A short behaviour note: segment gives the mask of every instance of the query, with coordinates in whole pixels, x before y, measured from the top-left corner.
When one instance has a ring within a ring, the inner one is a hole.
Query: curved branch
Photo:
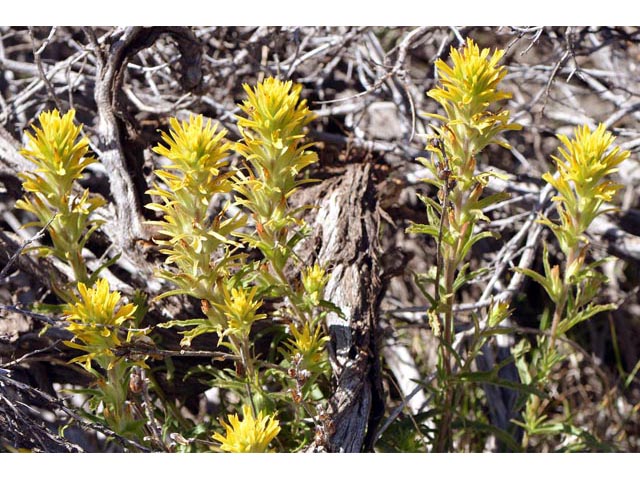
[[[95,98],[99,117],[97,130],[100,141],[101,159],[106,167],[116,208],[116,225],[113,233],[118,246],[126,251],[132,247],[134,240],[147,237],[143,223],[143,205],[149,201],[146,195],[147,186],[142,173],[143,155],[143,146],[137,140],[127,117],[127,107],[123,104],[122,85],[127,64],[131,58],[140,51],[151,46],[163,34],[171,35],[176,41],[181,55],[180,63],[182,72],[179,78],[183,88],[192,91],[200,85],[202,78],[200,67],[201,51],[200,44],[192,31],[185,27],[131,27],[113,33],[103,45],[95,45],[95,36],[87,35],[93,42],[98,64],[95,89]]]

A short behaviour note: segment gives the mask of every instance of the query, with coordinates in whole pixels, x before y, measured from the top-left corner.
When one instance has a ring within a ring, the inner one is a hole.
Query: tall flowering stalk
[[[290,197],[303,185],[311,180],[299,177],[304,169],[317,161],[317,155],[309,149],[313,144],[305,140],[304,129],[315,117],[301,97],[302,86],[268,77],[253,88],[244,86],[247,97],[240,106],[243,115],[238,117],[238,124],[242,138],[235,146],[235,150],[245,159],[245,168],[238,171],[233,179],[237,202],[249,212],[255,225],[254,231],[238,236],[250,246],[259,250],[264,258],[256,264],[255,272],[261,295],[285,299],[287,305],[277,314],[289,327],[290,339],[282,351],[287,361],[290,389],[294,402],[304,407],[300,414],[314,414],[307,402],[312,396],[318,396],[316,380],[329,372],[324,346],[329,338],[324,334],[322,321],[328,306],[323,297],[323,289],[328,279],[326,270],[319,265],[303,267],[293,248],[306,235],[306,225],[299,215],[299,210],[290,206]],[[288,264],[301,272],[296,275],[284,272]]]
[[[547,171],[542,178],[557,190],[557,195],[552,198],[558,215],[558,220],[543,217],[540,221],[551,229],[565,257],[563,264],[550,266],[546,243],[543,252],[544,276],[529,269],[519,270],[541,284],[555,305],[548,336],[538,338],[538,348],[530,365],[520,362],[520,373],[524,383],[532,383],[541,388],[546,384],[553,368],[563,358],[555,349],[556,339],[578,324],[602,312],[615,309],[615,304],[596,305],[595,299],[606,277],[596,269],[606,260],[588,262],[589,242],[585,232],[596,217],[607,211],[606,202],[610,202],[621,185],[610,180],[609,176],[617,171],[617,166],[629,157],[630,153],[613,146],[615,138],[601,123],[594,131],[587,126],[576,127],[572,138],[562,135],[557,136],[563,145],[558,148],[558,155],[553,157],[557,170],[555,174]],[[558,431],[557,426],[547,422],[539,396],[532,395],[528,399],[523,420],[526,433],[524,446],[532,434]],[[519,357],[530,347],[520,344],[515,355]]]
[[[70,362],[77,363],[95,377],[95,388],[90,390],[92,407],[94,411],[102,406],[104,419],[114,431],[120,434],[141,439],[144,431],[140,429],[144,423],[134,412],[132,405],[128,400],[130,372],[134,366],[146,368],[143,357],[132,361],[126,356],[118,354],[123,345],[138,342],[151,342],[146,335],[148,329],[138,329],[135,314],[137,306],[130,303],[121,303],[121,296],[119,292],[112,292],[107,280],[99,278],[92,289],[83,283],[78,284],[79,295],[64,307],[63,313],[69,324],[67,328],[74,336],[72,340],[64,342],[67,346],[85,353],[74,358]]]
[[[31,212],[37,217],[37,221],[24,225],[42,228],[46,226],[53,246],[43,246],[33,247],[41,256],[52,255],[68,264],[72,267],[76,282],[92,282],[95,275],[91,279],[82,255],[82,249],[91,235],[103,222],[93,218],[92,214],[105,203],[104,199],[91,195],[87,189],[78,194],[73,193],[73,187],[83,176],[84,169],[98,160],[88,155],[90,142],[82,134],[82,125],[75,125],[75,111],[71,110],[62,116],[57,110],[41,113],[37,120],[41,127],[33,126],[33,133],[26,132],[29,141],[28,146],[20,152],[35,165],[36,170],[19,174],[27,195],[15,204],[18,208]]]
[[[300,97],[302,86],[268,77],[254,88],[243,85],[248,97],[240,106],[244,116],[237,117],[242,139],[234,147],[246,160],[249,168],[237,172],[233,189],[239,194],[238,202],[250,211],[256,224],[256,234],[243,237],[253,246],[259,248],[279,275],[290,256],[293,243],[299,239],[302,222],[295,217],[296,212],[289,206],[289,198],[306,180],[297,177],[308,166],[317,161],[317,155],[308,149],[313,145],[305,141],[304,128],[315,116]]]
[[[506,194],[495,194],[482,198],[483,191],[493,173],[476,171],[476,158],[490,143],[509,148],[498,136],[505,131],[516,130],[521,127],[510,122],[510,112],[500,107],[500,101],[510,98],[510,94],[499,89],[500,82],[507,73],[506,68],[498,65],[504,53],[501,49],[490,53],[489,49],[481,50],[470,38],[460,50],[450,49],[451,66],[439,59],[436,63],[439,85],[428,92],[428,96],[437,101],[444,110],[444,115],[428,114],[438,123],[432,127],[436,133],[431,137],[426,149],[432,154],[430,159],[422,158],[418,160],[432,172],[433,178],[424,180],[438,188],[438,201],[425,197],[420,197],[427,209],[429,224],[413,224],[407,231],[426,234],[435,238],[437,243],[437,256],[436,269],[426,279],[435,286],[433,297],[426,292],[432,305],[428,312],[429,321],[436,335],[440,337],[440,377],[445,397],[441,403],[444,408],[438,431],[437,449],[442,451],[450,449],[451,437],[450,429],[453,388],[451,384],[451,348],[454,330],[453,313],[455,292],[477,273],[470,273],[466,259],[473,244],[493,233],[475,231],[479,222],[487,219],[483,213],[485,208],[505,198]]]
[[[155,170],[155,174],[163,183],[154,183],[154,187],[148,193],[159,197],[162,202],[152,203],[146,207],[162,214],[162,219],[149,223],[158,227],[158,237],[154,240],[162,247],[161,252],[167,255],[165,264],[175,267],[160,270],[157,274],[175,284],[177,288],[162,294],[158,298],[179,294],[189,295],[200,300],[205,318],[172,323],[192,328],[184,334],[183,345],[189,345],[194,337],[208,332],[223,333],[228,327],[228,320],[223,307],[229,279],[233,270],[237,268],[239,257],[232,252],[236,246],[230,235],[245,222],[241,215],[229,216],[225,207],[214,214],[209,214],[211,202],[231,190],[230,173],[222,170],[229,165],[226,158],[232,145],[225,138],[227,131],[200,116],[191,116],[188,121],[171,120],[171,132],[162,134],[164,145],[159,145],[153,150],[168,159],[170,163],[163,168]]]

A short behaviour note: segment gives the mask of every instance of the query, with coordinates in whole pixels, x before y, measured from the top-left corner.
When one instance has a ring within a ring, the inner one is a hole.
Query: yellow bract
[[[238,116],[238,124],[243,139],[233,147],[249,162],[252,168],[247,174],[239,173],[236,178],[235,190],[242,196],[237,200],[254,213],[261,224],[274,223],[272,230],[279,230],[291,221],[286,218],[286,205],[288,196],[303,182],[296,180],[296,176],[309,165],[317,161],[317,155],[307,149],[312,145],[304,143],[304,127],[316,117],[308,108],[305,100],[300,100],[301,86],[290,81],[284,82],[275,78],[267,78],[252,89],[247,85],[243,85],[248,97],[240,106],[246,117]]]
[[[320,370],[319,366],[326,358],[325,344],[330,340],[328,336],[323,335],[322,326],[318,324],[312,325],[305,323],[299,330],[293,323],[289,328],[293,339],[288,341],[288,345],[291,355],[300,354],[302,358],[301,368],[308,369],[314,371]]]
[[[94,158],[87,156],[89,143],[86,137],[81,136],[82,126],[74,124],[75,112],[71,110],[63,116],[56,110],[41,113],[38,119],[41,127],[33,126],[34,134],[28,133],[29,145],[20,152],[36,166],[35,171],[19,173],[19,177],[23,180],[23,187],[29,194],[16,202],[16,207],[33,213],[39,220],[25,225],[43,227],[47,224],[53,247],[44,246],[32,247],[42,255],[52,254],[61,260],[70,264],[74,272],[76,281],[87,281],[89,277],[82,255],[82,247],[93,231],[104,222],[90,218],[91,214],[106,202],[103,198],[90,196],[88,189],[78,196],[73,191],[74,183],[81,179],[84,169],[89,165],[96,162]]]
[[[23,187],[26,191],[41,193],[49,199],[54,195],[60,197],[69,192],[73,181],[82,178],[82,171],[89,165],[96,162],[95,158],[87,157],[89,141],[86,137],[77,138],[81,135],[82,126],[74,124],[75,116],[75,111],[71,110],[61,117],[57,110],[41,113],[38,118],[40,128],[33,126],[33,134],[25,132],[30,144],[20,152],[37,166],[36,172],[26,172],[18,175],[24,180]]]
[[[284,149],[287,140],[298,137],[303,134],[302,128],[316,117],[308,108],[305,100],[300,100],[300,94],[303,86],[299,84],[294,85],[291,81],[284,82],[273,77],[269,77],[252,89],[248,84],[242,85],[248,97],[240,106],[246,117],[238,117],[238,125],[243,129],[249,129],[242,134],[252,137],[258,135],[267,140],[277,149]]]
[[[326,274],[325,270],[317,264],[315,264],[311,267],[306,267],[302,273],[302,281],[305,291],[309,298],[311,305],[317,306],[322,299],[324,288],[329,278]]]
[[[480,50],[472,39],[468,39],[465,46],[461,51],[451,48],[450,57],[453,65],[449,66],[441,59],[436,62],[439,81],[441,86],[430,91],[428,95],[444,105],[449,102],[453,104],[469,117],[482,112],[492,103],[512,97],[509,93],[499,90],[498,85],[507,72],[505,67],[497,65],[505,53],[501,50],[497,50],[489,57],[490,49]]]
[[[557,136],[564,146],[558,148],[559,156],[552,157],[556,164],[558,173],[555,177],[549,171],[543,175],[543,179],[549,183],[558,191],[558,195],[554,197],[560,217],[559,224],[544,218],[543,222],[551,227],[558,238],[565,253],[578,245],[584,232],[595,218],[603,212],[603,203],[611,200],[621,186],[605,177],[617,171],[616,167],[631,154],[627,151],[620,151],[619,147],[612,147],[615,138],[601,123],[593,132],[587,125],[574,129],[574,139],[561,135]]]
[[[473,174],[472,169],[475,164],[470,162],[472,158],[489,144],[496,143],[508,149],[510,147],[495,137],[503,131],[521,129],[520,125],[509,123],[510,114],[508,110],[500,110],[495,104],[512,96],[508,93],[499,89],[499,84],[507,72],[506,68],[497,64],[505,53],[501,50],[495,50],[491,56],[489,49],[480,50],[473,40],[468,39],[465,46],[459,51],[452,48],[450,54],[452,66],[440,59],[436,63],[439,85],[426,94],[440,103],[445,111],[445,116],[432,114],[427,115],[442,122],[443,126],[434,128],[443,142],[445,150],[455,176],[469,177]],[[438,148],[429,145],[427,149],[437,154],[440,153]]]
[[[257,288],[253,287],[250,291],[243,288],[233,288],[230,294],[225,290],[225,305],[221,306],[228,321],[227,329],[223,332],[225,336],[230,334],[241,338],[248,337],[253,323],[259,320],[266,318],[266,315],[257,313],[263,302],[259,300],[253,300],[256,294]]]
[[[202,115],[189,117],[189,121],[180,122],[174,118],[170,119],[171,129],[169,133],[162,132],[162,140],[167,144],[155,147],[153,151],[167,158],[173,162],[164,169],[155,171],[175,193],[183,188],[194,190],[205,196],[215,193],[221,190],[229,191],[229,184],[221,185],[219,177],[221,168],[229,163],[223,160],[231,146],[225,139],[226,129],[218,129],[218,123],[212,124],[209,118],[205,123]],[[177,174],[170,173],[177,170]]]
[[[278,420],[270,415],[266,415],[262,412],[258,413],[257,418],[255,418],[250,407],[245,405],[242,409],[244,419],[240,421],[237,414],[229,415],[227,419],[228,423],[221,421],[222,426],[225,428],[225,435],[218,433],[213,435],[214,440],[221,442],[221,450],[234,453],[262,453],[267,452],[269,443],[277,436],[281,429]]]
[[[148,204],[147,208],[162,213],[162,220],[148,222],[159,228],[158,233],[163,237],[154,240],[163,247],[161,252],[167,255],[165,264],[175,264],[178,272],[167,269],[160,270],[158,274],[174,283],[178,288],[162,295],[185,293],[212,304],[223,302],[223,297],[214,286],[229,274],[227,269],[233,266],[233,258],[229,253],[230,235],[246,221],[242,215],[228,217],[224,206],[216,212],[208,211],[213,198],[231,190],[230,173],[221,170],[229,164],[225,159],[231,147],[225,138],[226,130],[199,115],[182,122],[171,118],[171,132],[161,134],[165,145],[160,144],[153,150],[171,161],[169,165],[153,172],[164,184],[155,183],[149,194],[160,196],[161,202]],[[224,318],[214,307],[208,315],[211,325],[198,332],[217,331],[224,323]]]
[[[118,306],[121,296],[119,292],[111,292],[107,279],[99,279],[93,288],[89,288],[83,283],[77,284],[80,298],[65,306],[64,313],[70,323],[67,329],[83,344],[78,344],[74,342],[65,342],[69,346],[88,352],[90,354],[75,358],[74,362],[85,362],[85,368],[90,371],[90,363],[92,359],[96,359],[106,367],[115,357],[112,349],[122,344],[121,340],[118,334],[118,327],[122,326],[124,322],[132,318],[137,306],[131,304],[126,304]]]

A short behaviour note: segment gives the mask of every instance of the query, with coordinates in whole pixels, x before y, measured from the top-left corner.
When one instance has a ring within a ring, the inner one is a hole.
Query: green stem
[[[270,262],[273,269],[280,280],[286,287],[288,291],[286,296],[288,296],[294,312],[303,326],[309,322],[306,316],[302,311],[294,300],[295,292],[289,280],[281,269],[275,265],[271,262]]]
[[[453,330],[453,284],[456,267],[455,260],[455,255],[451,258],[446,258],[444,266],[445,288],[446,299],[445,304],[444,319],[444,323],[441,346],[443,363],[445,375],[443,413],[439,430],[437,445],[437,452],[447,452],[451,449],[452,434],[451,429],[452,415],[453,387],[451,383],[452,376],[450,347],[452,346]]]
[[[564,317],[565,309],[569,293],[569,286],[566,277],[563,284],[559,301],[556,303],[552,323],[548,348],[549,351],[555,347],[558,327]],[[567,254],[566,268],[570,268],[576,257],[576,248],[571,248]]]
[[[146,374],[152,386],[155,393],[157,394],[161,401],[162,406],[167,407],[171,412],[173,416],[178,422],[183,429],[188,430],[193,427],[180,413],[174,402],[168,400],[155,377],[151,371],[147,369]]]

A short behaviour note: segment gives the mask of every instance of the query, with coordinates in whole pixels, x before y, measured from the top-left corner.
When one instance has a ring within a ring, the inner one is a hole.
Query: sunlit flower
[[[88,354],[74,359],[74,362],[85,362],[85,366],[89,371],[91,359],[109,359],[114,356],[112,349],[122,344],[118,330],[126,321],[132,318],[136,310],[136,306],[132,304],[119,305],[121,296],[117,291],[111,292],[107,279],[99,279],[93,288],[89,288],[83,283],[77,284],[80,297],[76,302],[67,304],[63,312],[69,322],[68,330],[74,334],[74,342],[65,342],[68,346],[88,352]]]
[[[323,334],[322,326],[319,324],[312,325],[305,323],[300,329],[293,324],[288,327],[292,337],[288,342],[289,351],[292,357],[298,354],[302,357],[301,368],[313,371],[321,371],[323,368],[323,363],[326,359],[326,353],[325,346],[329,339],[329,337]]]
[[[317,306],[322,299],[324,288],[329,279],[325,270],[316,263],[311,267],[306,267],[302,273],[302,283],[311,305]]]
[[[220,169],[229,163],[223,160],[228,154],[231,144],[225,140],[227,129],[219,129],[218,123],[212,123],[209,119],[205,122],[202,115],[190,117],[188,121],[181,122],[174,118],[170,119],[171,129],[169,133],[162,132],[162,139],[166,145],[160,144],[152,150],[173,162],[166,167],[155,172],[167,185],[173,193],[183,189],[200,194],[206,201],[206,206],[211,195],[221,190],[228,191],[230,186],[224,182],[226,176],[221,175]]]
[[[234,453],[264,453],[268,451],[269,443],[277,436],[281,429],[278,420],[270,415],[265,415],[262,411],[255,418],[250,407],[245,405],[242,409],[243,418],[241,421],[237,414],[228,415],[227,422],[221,421],[222,426],[225,428],[225,434],[215,433],[213,438],[221,443],[220,448],[224,451]]]
[[[88,156],[89,142],[87,138],[81,135],[82,126],[74,124],[75,112],[71,110],[63,116],[56,110],[40,113],[39,120],[40,127],[34,125],[32,133],[26,133],[29,140],[28,146],[20,152],[36,166],[35,170],[19,173],[19,177],[23,180],[23,187],[29,194],[16,202],[16,207],[32,213],[39,219],[24,226],[47,227],[53,246],[44,245],[31,248],[43,255],[51,254],[71,265],[77,281],[86,281],[88,277],[86,266],[82,257],[82,249],[89,236],[104,221],[91,218],[92,213],[107,202],[102,198],[90,195],[87,189],[79,196],[72,192],[74,183],[81,179],[86,167],[96,162],[95,158]]]
[[[95,158],[87,156],[89,143],[88,139],[83,136],[79,139],[83,126],[74,124],[75,116],[75,111],[71,110],[62,116],[57,110],[42,112],[37,119],[41,127],[33,126],[33,133],[25,132],[30,144],[20,152],[37,166],[35,172],[25,172],[18,175],[24,180],[23,187],[26,191],[40,193],[49,199],[54,196],[61,197],[69,193],[73,182],[81,178],[83,170],[89,165],[96,162]]]
[[[167,166],[153,171],[162,182],[154,183],[154,187],[147,193],[160,197],[161,201],[145,206],[161,214],[163,218],[148,223],[157,227],[158,238],[153,240],[162,247],[160,251],[166,255],[165,263],[175,265],[175,269],[160,269],[157,275],[172,282],[178,288],[162,293],[159,297],[177,294],[187,294],[204,301],[209,305],[223,302],[223,295],[215,285],[228,274],[227,268],[233,268],[234,257],[229,252],[234,243],[230,238],[233,232],[245,224],[245,217],[241,215],[229,216],[227,212],[228,202],[214,213],[209,210],[213,198],[231,191],[230,171],[223,171],[228,164],[226,158],[231,147],[225,136],[227,131],[199,114],[181,122],[173,117],[170,132],[161,134],[164,144],[159,145],[153,150],[171,161]],[[211,308],[202,324],[184,334],[183,344],[187,345],[194,336],[209,332],[218,332],[226,326],[223,315],[215,308]]]
[[[444,144],[445,152],[449,159],[455,175],[472,174],[474,164],[469,163],[475,155],[491,143],[496,143],[506,148],[510,146],[496,137],[503,131],[521,129],[520,125],[509,123],[510,115],[509,110],[500,110],[498,103],[512,96],[498,87],[507,72],[506,67],[497,65],[505,53],[501,50],[495,50],[491,56],[489,48],[480,50],[473,40],[468,39],[466,44],[460,51],[452,48],[450,54],[452,66],[440,59],[436,63],[439,85],[426,94],[440,103],[445,111],[445,116],[431,114],[427,115],[441,121],[443,125],[434,127]],[[428,150],[438,154],[438,149],[429,145]],[[468,170],[471,172],[457,172],[456,169]]]
[[[248,337],[253,323],[259,320],[266,318],[266,315],[256,313],[262,304],[262,301],[254,299],[256,294],[257,288],[255,287],[250,290],[239,288],[233,288],[230,293],[225,290],[225,303],[222,308],[227,319],[227,328],[223,335],[234,335],[241,338]]]
[[[303,132],[302,128],[316,116],[308,109],[306,100],[300,100],[300,94],[302,90],[302,85],[269,77],[252,89],[248,84],[242,85],[248,97],[239,107],[247,117],[238,117],[238,125],[244,129],[243,133],[253,137],[258,135],[265,139],[270,140],[274,147],[285,148],[287,139],[298,139]]]
[[[270,77],[259,83],[253,88],[243,85],[248,97],[240,106],[245,116],[238,116],[238,124],[243,139],[233,147],[251,164],[253,172],[237,175],[235,189],[241,196],[239,202],[258,215],[258,220],[264,224],[273,220],[272,215],[283,217],[287,199],[292,192],[304,181],[296,179],[297,175],[309,165],[317,161],[317,154],[308,150],[311,145],[304,140],[304,127],[316,117],[309,109],[305,100],[300,98],[302,86]]]
[[[601,123],[593,132],[587,125],[574,129],[574,138],[570,139],[562,134],[558,136],[563,145],[558,150],[559,155],[553,157],[559,174],[555,177],[549,171],[543,175],[543,179],[552,185],[559,193],[552,199],[556,203],[560,218],[560,223],[555,223],[546,219],[542,221],[552,228],[565,252],[576,246],[593,219],[603,212],[603,204],[611,200],[621,186],[605,177],[617,171],[616,167],[631,154],[627,151],[621,151],[619,147],[612,147],[615,138]]]

